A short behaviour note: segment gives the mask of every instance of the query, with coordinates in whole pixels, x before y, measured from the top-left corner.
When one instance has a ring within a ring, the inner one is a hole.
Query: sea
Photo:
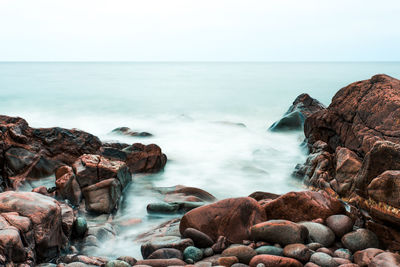
[[[307,155],[301,145],[305,135],[300,131],[279,133],[267,131],[271,124],[280,119],[299,94],[306,92],[327,106],[338,90],[352,82],[368,79],[375,74],[383,73],[400,79],[400,62],[0,62],[0,114],[21,117],[27,120],[31,127],[55,127],[76,128],[95,134],[103,141],[115,141],[127,143],[158,144],[169,159],[163,172],[150,175],[135,175],[132,182],[125,191],[120,208],[111,223],[118,232],[117,236],[100,243],[92,254],[112,258],[129,255],[140,258],[140,245],[136,240],[138,235],[175,216],[148,215],[146,211],[147,204],[162,201],[155,188],[182,185],[196,187],[206,190],[219,199],[246,196],[256,191],[266,191],[280,194],[305,189],[301,181],[291,176],[294,166],[305,161]],[[122,136],[111,132],[118,127],[128,127],[135,131],[145,131],[154,135],[148,138]],[[48,187],[54,186],[54,176],[42,181],[32,182],[31,187],[46,181]],[[136,222],[129,225],[117,222]]]

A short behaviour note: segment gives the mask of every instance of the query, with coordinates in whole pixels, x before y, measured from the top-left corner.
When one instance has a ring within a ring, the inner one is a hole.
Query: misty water
[[[113,140],[128,143],[158,144],[169,159],[163,172],[152,175],[134,175],[133,181],[125,191],[122,204],[114,220],[119,231],[117,239],[103,243],[96,255],[113,257],[128,255],[140,258],[139,244],[134,241],[137,235],[166,220],[171,217],[148,215],[146,211],[147,204],[162,200],[153,188],[180,185],[199,187],[211,193],[219,199],[231,197],[246,196],[255,191],[265,191],[279,193],[303,189],[302,183],[290,176],[295,165],[304,161],[306,156],[300,146],[304,136],[302,132],[272,133],[267,130],[270,125],[281,117],[298,94],[305,92],[327,105],[337,90],[354,81],[366,79],[377,73],[383,73],[400,78],[400,63],[0,63],[0,114],[24,117],[32,127],[54,127],[76,128],[95,134],[103,141]],[[151,132],[154,136],[149,138],[129,137],[112,134],[113,128],[126,126],[138,131]],[[39,182],[33,182],[32,186],[42,183],[54,187],[54,176]],[[137,222],[125,227],[118,226],[118,222]]]

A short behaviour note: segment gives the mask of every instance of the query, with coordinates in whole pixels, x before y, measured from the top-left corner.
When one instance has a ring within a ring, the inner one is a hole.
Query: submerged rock
[[[119,127],[112,130],[112,133],[114,133],[128,136],[139,137],[149,137],[154,136],[150,133],[146,132],[138,132],[134,131],[131,129],[127,127]]]
[[[284,115],[284,117],[270,126],[269,130],[274,131],[302,130],[303,128],[304,122],[307,117],[316,112],[325,108],[323,104],[322,104],[317,100],[311,97],[307,94],[300,94],[295,100],[292,105],[289,109]]]

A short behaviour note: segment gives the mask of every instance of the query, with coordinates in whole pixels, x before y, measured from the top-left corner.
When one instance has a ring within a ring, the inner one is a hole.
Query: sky
[[[395,0],[251,0],[57,0],[0,0],[0,61],[400,61],[400,0]]]

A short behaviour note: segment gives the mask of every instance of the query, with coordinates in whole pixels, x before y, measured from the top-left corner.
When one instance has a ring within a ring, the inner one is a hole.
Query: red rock
[[[56,170],[55,177],[56,175],[56,180],[55,184],[56,184],[57,191],[61,198],[69,200],[71,204],[75,206],[80,204],[79,203],[81,202],[82,196],[81,188],[76,180],[76,178],[72,168],[68,166],[62,166]]]
[[[141,245],[141,252],[144,259],[145,259],[151,255],[154,251],[164,248],[171,248],[176,249],[182,251],[186,248],[190,246],[193,246],[193,241],[190,239],[181,239],[180,237],[174,236],[164,236],[160,237],[157,237]]]
[[[185,266],[186,264],[185,262],[179,259],[149,259],[147,260],[140,260],[134,265],[148,265],[154,267],[160,267],[177,266]]]
[[[377,255],[384,252],[383,250],[375,248],[368,248],[354,253],[353,258],[355,263],[362,267],[367,267],[373,258]]]
[[[21,216],[29,218],[32,224],[33,237],[36,254],[39,260],[50,258],[57,256],[62,245],[62,238],[63,234],[62,229],[62,224],[61,209],[57,201],[49,197],[40,194],[29,192],[19,192],[7,191],[9,192],[0,193],[0,212],[16,212]],[[24,225],[28,226],[29,224],[24,220],[20,220],[20,226]]]
[[[218,265],[223,266],[229,267],[233,265],[234,264],[239,262],[238,258],[234,256],[223,256],[218,259]]]
[[[247,246],[243,245],[236,245],[228,248],[223,251],[221,255],[222,257],[226,257],[235,256],[238,260],[240,263],[249,264],[250,260],[255,256],[257,255],[257,252],[253,249]]]
[[[212,202],[216,201],[216,198],[211,194],[199,188],[182,186],[177,186],[177,188],[166,193],[167,197],[169,195],[181,195],[187,197],[195,197],[197,202],[198,201]]]
[[[400,96],[400,81],[386,75],[375,75],[371,79],[353,83],[343,88],[337,92],[328,108],[317,112],[307,118],[304,126],[305,134],[311,144],[320,139],[329,144],[334,151],[337,146],[343,146],[360,154],[366,154],[372,147],[375,142],[379,140],[386,140],[399,143],[400,131]]]
[[[216,253],[220,253],[228,247],[231,243],[232,242],[229,242],[225,236],[219,236],[216,242],[215,243],[212,247],[213,251]]]
[[[162,153],[161,148],[155,144],[145,145],[138,143],[134,143],[129,149],[125,149],[128,151],[126,163],[132,173],[152,173],[157,172],[164,168],[166,163],[167,159],[166,155]]]
[[[296,259],[302,262],[306,262],[310,259],[311,255],[311,252],[308,247],[303,244],[298,244],[300,243],[296,244],[290,244],[284,247],[283,252],[284,256],[287,257]]]
[[[368,187],[368,195],[373,199],[378,202],[383,202],[396,208],[400,208],[400,171],[386,171],[380,175],[372,180]]]
[[[253,257],[249,265],[251,267],[255,267],[259,264],[263,264],[267,267],[273,267],[277,266],[284,267],[301,267],[303,266],[300,262],[295,259],[284,257],[272,255],[259,255],[254,257]]]
[[[26,260],[27,256],[18,229],[14,227],[10,226],[0,230],[0,255],[2,255],[10,262],[22,262]]]
[[[168,259],[175,258],[183,260],[183,255],[181,251],[177,249],[171,248],[162,248],[153,252],[149,255],[147,259]]]
[[[278,198],[268,203],[264,206],[267,218],[270,219],[286,219],[294,222],[305,221],[310,221],[314,219],[321,218],[325,219],[330,216],[335,214],[344,213],[345,211],[344,207],[340,201],[331,197],[325,193],[310,191],[304,191],[300,192],[290,192],[281,196]]]
[[[111,178],[86,187],[82,190],[84,197],[87,211],[99,213],[109,213],[116,208],[122,193],[122,188],[118,180],[114,178]]]
[[[198,230],[193,228],[187,228],[183,233],[183,237],[192,239],[196,247],[203,248],[211,247],[213,245],[213,241],[209,236]]]
[[[334,232],[336,236],[340,238],[341,237],[345,234],[351,231],[352,231],[354,223],[353,222],[351,218],[345,215],[341,214],[336,214],[338,215],[333,215],[327,218],[326,221],[327,226]]]
[[[373,258],[368,266],[369,267],[389,267],[400,266],[400,255],[396,253],[386,252],[384,252],[379,254]]]
[[[222,200],[215,203],[204,206],[191,210],[182,217],[180,224],[180,229],[181,235],[188,228],[194,228],[206,234],[215,240],[220,236],[225,236],[231,243],[242,243],[243,240],[249,239],[250,232],[249,227],[253,225],[266,220],[265,215],[261,207],[256,200],[246,197],[248,198],[234,198]]]

